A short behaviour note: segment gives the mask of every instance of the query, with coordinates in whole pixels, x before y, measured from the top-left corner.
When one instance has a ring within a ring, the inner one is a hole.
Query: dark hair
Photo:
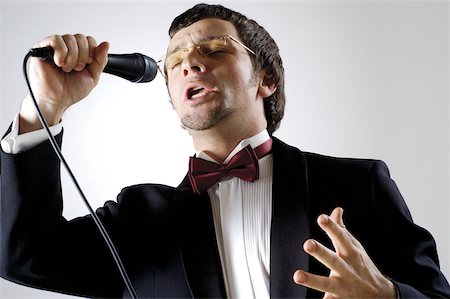
[[[264,99],[264,105],[265,115],[267,122],[267,128],[270,135],[279,127],[280,122],[284,115],[285,100],[284,85],[284,70],[278,47],[273,39],[265,29],[254,21],[239,13],[219,5],[197,4],[174,19],[169,30],[170,39],[180,30],[196,22],[206,18],[219,18],[230,22],[234,25],[240,36],[244,44],[246,45],[256,53],[256,57],[251,55],[252,62],[256,73],[265,68],[267,76],[269,76],[277,87],[274,94]]]

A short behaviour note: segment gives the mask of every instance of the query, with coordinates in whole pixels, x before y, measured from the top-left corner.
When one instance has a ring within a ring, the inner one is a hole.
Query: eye
[[[211,56],[213,55],[225,52],[223,49],[216,49],[218,50],[211,51],[207,54],[205,54]]]
[[[178,60],[172,63],[172,68],[173,68],[181,64],[181,60]]]
[[[169,69],[174,68],[180,65],[184,58],[184,49],[179,50],[169,55],[166,59],[166,68]]]
[[[203,42],[198,45],[200,52],[205,55],[209,55],[220,52],[224,52],[223,50],[225,46],[225,40],[222,38],[215,38]]]

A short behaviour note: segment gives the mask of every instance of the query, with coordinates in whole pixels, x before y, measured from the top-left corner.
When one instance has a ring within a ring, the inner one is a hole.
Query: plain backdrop
[[[374,158],[384,160],[411,210],[415,222],[429,230],[435,237],[443,271],[450,277],[449,186],[449,1],[233,1],[220,3],[245,14],[265,27],[278,43],[286,70],[286,115],[276,136],[300,149],[333,156]],[[101,207],[106,200],[113,200],[125,185],[149,182],[177,185],[187,172],[188,156],[194,153],[189,135],[180,127],[178,119],[169,102],[164,82],[160,76],[149,84],[135,84],[106,74],[88,98],[70,109],[64,118],[65,136],[63,147],[64,153],[93,207]],[[51,34],[80,33],[93,36],[100,42],[107,39],[111,44],[110,53],[142,52],[158,60],[165,52],[168,41],[167,29],[173,18],[192,6],[195,2],[113,1],[1,1],[0,94],[0,130],[6,131],[27,91],[21,70],[23,57],[34,43]],[[59,298],[63,295],[25,288],[0,279],[0,298]],[[86,214],[86,210],[64,172],[64,215],[68,218]]]

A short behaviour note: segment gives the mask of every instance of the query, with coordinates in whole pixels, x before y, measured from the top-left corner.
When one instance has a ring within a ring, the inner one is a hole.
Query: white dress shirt
[[[270,236],[272,208],[272,189],[273,155],[269,154],[259,160],[259,179],[255,182],[248,182],[235,177],[229,177],[212,186],[207,192],[210,197],[215,227],[227,294],[228,298],[270,298]],[[270,137],[266,130],[241,142],[230,154],[225,160],[224,164],[228,162],[237,152],[249,144],[254,148],[267,141]],[[202,152],[196,156],[211,161],[215,161]]]
[[[16,154],[27,150],[41,143],[47,139],[47,134],[44,129],[42,129],[22,134],[19,135],[19,115],[17,114],[14,118],[10,133],[1,141],[1,146],[3,151],[8,154]],[[51,132],[54,136],[60,133],[62,129],[62,121],[58,124],[49,128]]]
[[[222,180],[207,190],[210,197],[218,245],[222,266],[224,279],[228,298],[259,299],[270,298],[270,237],[272,206],[272,189],[273,157],[270,153],[259,160],[259,179],[255,182],[248,182],[235,177],[229,177]],[[4,152],[10,154],[16,154],[27,150],[39,144],[47,139],[46,133],[43,129],[19,135],[19,128],[18,115],[13,123],[11,132],[1,141],[1,146]],[[250,144],[254,148],[267,141],[270,137],[268,131],[264,130],[258,134],[241,142],[236,147],[224,161],[225,164],[240,150]],[[54,136],[62,130],[62,123],[49,128]],[[211,157],[202,152],[198,152],[197,157],[215,162]]]

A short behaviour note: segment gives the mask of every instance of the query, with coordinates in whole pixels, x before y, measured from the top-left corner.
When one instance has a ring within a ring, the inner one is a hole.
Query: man
[[[150,184],[124,188],[116,203],[109,202],[97,212],[117,245],[138,295],[142,297],[230,297],[234,298],[301,297],[354,298],[389,298],[450,297],[450,287],[439,269],[434,242],[429,233],[413,224],[408,211],[384,164],[380,161],[340,159],[302,152],[270,137],[280,124],[284,108],[283,66],[275,43],[263,28],[239,14],[218,6],[198,5],[176,18],[169,31],[171,37],[163,70],[173,105],[183,125],[192,137],[199,158],[219,163],[230,174],[206,184],[196,178],[205,175],[198,170],[209,163],[191,159],[192,169],[178,188]],[[58,164],[47,142],[18,147],[9,141],[41,128],[27,97],[15,122],[2,144],[10,153],[2,153],[1,277],[26,285],[90,297],[113,297],[128,296],[110,257],[89,216],[68,222],[61,215],[62,206]],[[107,61],[108,43],[97,44],[94,38],[77,35],[51,36],[38,43],[37,47],[51,46],[55,51],[54,62],[61,70],[41,61],[33,61],[30,67],[33,90],[48,122],[58,131],[63,113],[70,106],[84,98],[95,86]],[[249,170],[256,170],[257,178],[249,177],[246,170],[227,168],[238,159],[234,154],[243,150],[251,159],[260,158]],[[347,212],[344,225],[343,209]]]

